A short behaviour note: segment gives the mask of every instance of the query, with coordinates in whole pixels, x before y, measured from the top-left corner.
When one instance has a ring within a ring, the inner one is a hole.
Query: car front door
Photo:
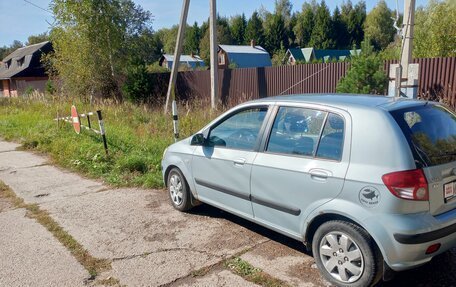
[[[246,217],[253,217],[250,199],[250,176],[252,164],[255,157],[261,140],[260,137],[263,124],[265,118],[268,110],[268,106],[250,106],[233,112],[218,122],[211,126],[205,144],[196,148],[192,160],[192,169],[197,193],[199,200]]]
[[[274,120],[271,125],[268,139],[263,146],[263,152],[259,152],[253,163],[251,179],[251,198],[255,219],[299,239],[302,234],[303,224],[309,210],[336,197],[341,191],[348,166],[348,162],[350,143],[349,139],[350,129],[347,119],[341,113],[315,108],[302,107],[280,106]]]

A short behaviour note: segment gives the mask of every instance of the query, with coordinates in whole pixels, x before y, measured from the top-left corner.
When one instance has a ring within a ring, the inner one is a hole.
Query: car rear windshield
[[[425,104],[425,105],[393,111],[391,113],[401,128],[410,145],[416,161],[421,167],[426,166],[432,166],[456,161],[456,115],[446,107],[436,104]]]

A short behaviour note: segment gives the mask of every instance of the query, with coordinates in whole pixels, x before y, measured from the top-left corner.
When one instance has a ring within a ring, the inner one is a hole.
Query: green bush
[[[365,40],[361,45],[362,50],[360,54],[353,56],[350,63],[350,67],[346,75],[341,79],[337,85],[336,90],[339,93],[373,94],[385,94],[386,88],[387,88],[388,78],[385,71],[384,71],[382,58],[378,54],[373,51],[373,47],[369,44],[369,40]]]

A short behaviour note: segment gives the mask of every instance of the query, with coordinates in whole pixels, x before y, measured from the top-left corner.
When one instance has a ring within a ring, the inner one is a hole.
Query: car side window
[[[326,116],[326,112],[311,109],[291,107],[280,107],[276,117],[274,121],[266,151],[269,152],[300,155],[309,156],[314,155],[322,127]]]
[[[212,128],[209,134],[208,143],[209,146],[221,146],[232,149],[253,150],[255,146],[258,136],[261,127],[267,112],[267,107],[257,107],[243,110],[232,115]]]
[[[341,160],[343,148],[344,130],[344,121],[342,117],[331,112],[328,116],[320,141],[317,152],[316,157],[327,159],[336,160]]]

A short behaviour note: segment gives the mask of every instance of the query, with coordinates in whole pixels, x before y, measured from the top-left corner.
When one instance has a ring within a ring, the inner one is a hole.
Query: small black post
[[[107,155],[108,155],[108,151],[107,140],[106,140],[104,124],[102,119],[102,115],[101,110],[97,110],[98,122],[99,120],[100,133],[102,136],[104,146],[106,154]]]
[[[89,114],[87,112],[87,120],[89,129],[91,129],[91,123]]]

